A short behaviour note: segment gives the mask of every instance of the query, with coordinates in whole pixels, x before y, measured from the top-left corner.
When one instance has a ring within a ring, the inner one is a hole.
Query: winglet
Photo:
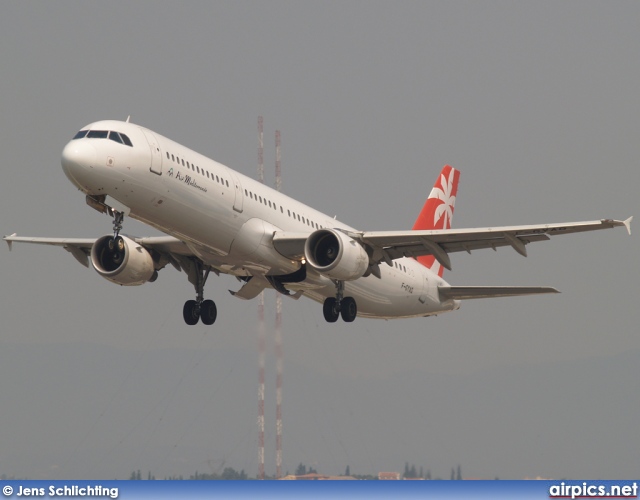
[[[12,234],[3,238],[7,243],[10,252],[12,249],[12,244],[13,240],[10,238],[12,238],[18,234],[16,233],[14,233]]]
[[[623,222],[623,223],[627,230],[629,235],[631,235],[631,229],[630,227],[632,219],[633,221],[633,216],[630,217],[624,221]]]

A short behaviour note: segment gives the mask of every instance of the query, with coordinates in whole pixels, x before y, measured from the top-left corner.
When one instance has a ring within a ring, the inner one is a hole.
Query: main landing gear
[[[204,270],[202,263],[198,260],[194,260],[195,272],[195,281],[194,285],[197,295],[196,300],[189,300],[185,302],[183,309],[183,317],[187,325],[196,325],[201,318],[203,324],[208,325],[213,325],[217,317],[217,308],[215,302],[211,300],[203,300],[203,294],[204,286],[208,277],[210,272],[210,268]]]
[[[336,281],[336,297],[330,297],[325,300],[323,306],[323,312],[325,320],[330,323],[336,322],[340,315],[344,322],[352,322],[355,320],[357,313],[357,305],[353,297],[343,297],[344,291],[344,281]]]

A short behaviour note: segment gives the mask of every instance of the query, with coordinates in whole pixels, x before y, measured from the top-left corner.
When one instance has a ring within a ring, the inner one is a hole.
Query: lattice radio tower
[[[264,412],[265,390],[265,341],[264,302],[264,291],[262,291],[259,296],[258,314],[259,328],[258,334],[259,352],[259,392],[258,415],[259,439],[259,469],[258,478],[263,481],[265,477],[265,448],[264,441],[265,425]],[[258,134],[259,138],[258,155],[258,169],[257,176],[259,181],[264,183],[264,169],[263,152],[264,148],[263,137],[263,116],[258,116]]]
[[[283,358],[282,323],[282,298],[280,293],[276,291],[275,347],[276,361],[276,478],[282,477],[282,392]],[[265,426],[264,406],[265,398],[265,373],[266,341],[264,311],[265,306],[264,291],[259,294],[258,314],[259,328],[258,332],[259,354],[259,392],[258,415],[259,439],[259,468],[258,479],[265,479],[265,446],[264,442]],[[259,141],[258,152],[258,166],[257,177],[260,182],[264,184],[264,153],[263,116],[258,116],[258,137]],[[276,161],[275,165],[276,177],[276,189],[281,192],[281,164],[280,131],[276,131]]]
[[[275,347],[277,376],[276,383],[276,478],[282,478],[282,413],[281,409],[282,399],[283,350],[282,329],[282,298],[280,292],[276,291]],[[280,131],[276,131],[275,139],[276,149],[276,161],[275,165],[276,187],[277,191],[281,192],[281,163],[280,140]]]

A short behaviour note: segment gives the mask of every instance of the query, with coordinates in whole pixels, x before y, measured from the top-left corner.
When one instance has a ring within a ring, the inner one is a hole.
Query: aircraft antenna
[[[259,468],[258,479],[264,480],[265,476],[265,447],[264,442],[265,426],[264,411],[265,389],[265,348],[264,297],[264,290],[259,294],[258,314],[259,328],[258,332],[259,354],[259,401],[258,405],[259,449]],[[258,116],[258,136],[259,140],[258,153],[258,170],[257,174],[259,182],[264,183],[263,140],[263,116]]]
[[[277,372],[276,387],[276,479],[282,478],[282,413],[281,409],[282,399],[283,350],[282,327],[282,298],[280,292],[276,292],[276,316],[275,325],[276,329],[275,336],[276,368]],[[276,151],[276,162],[275,166],[276,184],[276,190],[280,193],[282,184],[281,179],[281,166],[280,131],[276,131],[275,139]]]

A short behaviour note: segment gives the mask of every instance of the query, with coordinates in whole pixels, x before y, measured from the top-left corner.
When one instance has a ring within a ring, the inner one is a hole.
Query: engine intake
[[[156,273],[152,257],[146,249],[126,236],[119,236],[114,243],[113,236],[104,236],[96,240],[91,250],[91,261],[93,266],[102,277],[114,283],[126,286],[141,285],[148,281],[152,281]]]
[[[312,233],[306,241],[304,251],[307,262],[314,269],[324,275],[337,280],[350,281],[361,277],[368,271],[369,259],[364,248],[357,241],[340,231],[332,229],[322,229]]]

